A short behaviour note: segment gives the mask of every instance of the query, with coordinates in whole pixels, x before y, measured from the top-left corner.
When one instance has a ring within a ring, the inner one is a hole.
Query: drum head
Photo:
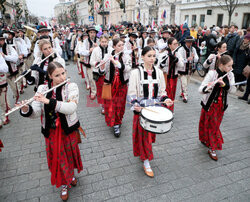
[[[151,106],[143,108],[141,112],[141,116],[146,119],[156,123],[161,122],[161,123],[164,122],[166,123],[172,121],[173,119],[173,115],[172,111],[164,107],[160,106]]]

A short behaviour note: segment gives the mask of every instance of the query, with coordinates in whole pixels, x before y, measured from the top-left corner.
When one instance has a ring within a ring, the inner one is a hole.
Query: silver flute
[[[205,91],[207,91],[215,86],[216,82],[217,84],[219,80],[224,78],[225,77],[230,74],[231,71],[232,73],[233,69],[231,69],[231,70],[221,77],[214,81],[212,85],[206,88]]]
[[[108,58],[108,59],[101,63],[96,66],[96,68],[100,67],[101,66],[110,60],[110,58]],[[112,55],[113,58],[123,52],[125,50],[123,50],[119,52],[113,56]]]
[[[14,82],[16,83],[17,82],[28,74],[33,70],[30,69],[28,70],[26,70],[28,71],[24,74],[18,77]],[[49,57],[55,53],[56,52],[53,52],[41,61],[38,63],[36,64],[39,65],[49,58]]]
[[[20,109],[26,105],[27,105],[33,102],[34,101],[34,97],[32,97],[23,104],[15,107],[11,109],[6,113],[5,112],[5,116],[7,116],[12,113]],[[63,85],[69,81],[71,79],[68,79],[63,82],[51,88],[46,91],[41,93],[43,95],[44,95]]]

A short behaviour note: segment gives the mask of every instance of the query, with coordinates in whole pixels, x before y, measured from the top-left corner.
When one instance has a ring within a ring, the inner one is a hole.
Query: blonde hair
[[[50,43],[49,39],[43,39],[39,41],[39,47],[40,51],[42,51],[42,47],[46,44],[48,44],[52,46],[51,41]]]
[[[109,36],[106,34],[102,35],[101,35],[99,39],[101,41],[103,39],[107,39],[105,40],[109,41]]]

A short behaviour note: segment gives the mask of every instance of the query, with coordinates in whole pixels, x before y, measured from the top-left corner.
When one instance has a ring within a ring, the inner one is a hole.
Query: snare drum
[[[172,111],[164,107],[160,106],[148,106],[150,107],[145,107],[145,108],[141,110],[140,119],[140,124],[146,131],[158,134],[167,133],[172,128],[173,122],[173,115]]]

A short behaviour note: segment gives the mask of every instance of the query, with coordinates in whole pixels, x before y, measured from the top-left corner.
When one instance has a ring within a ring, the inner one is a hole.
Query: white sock
[[[66,195],[67,193],[67,191],[62,191],[62,195]],[[67,185],[62,185],[62,189],[66,188],[67,190]]]
[[[150,168],[150,164],[148,159],[144,161],[144,164],[145,168]]]

